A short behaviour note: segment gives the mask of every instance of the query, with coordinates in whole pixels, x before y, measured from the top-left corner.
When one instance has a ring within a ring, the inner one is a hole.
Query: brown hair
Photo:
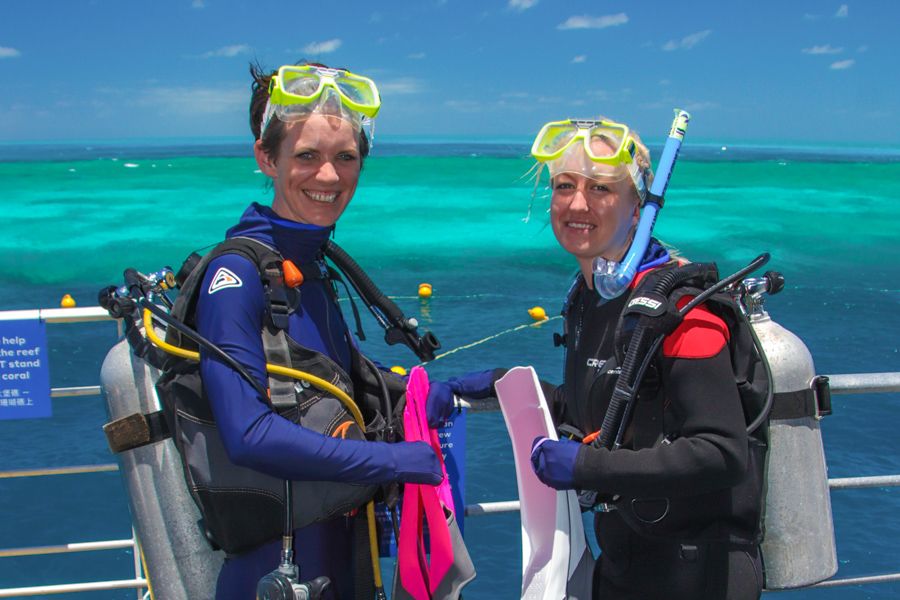
[[[260,140],[262,121],[269,97],[269,87],[271,79],[278,72],[265,70],[259,63],[250,63],[249,70],[253,81],[251,85],[251,99],[249,109],[250,128],[255,140]],[[277,118],[271,121],[266,129],[261,141],[263,150],[272,158],[273,162],[277,161],[279,148],[285,136],[285,124]],[[364,159],[368,156],[370,148],[369,141],[362,127],[359,132],[358,144],[360,155],[360,168],[362,168]],[[325,64],[300,61],[298,65],[309,65],[328,68]]]

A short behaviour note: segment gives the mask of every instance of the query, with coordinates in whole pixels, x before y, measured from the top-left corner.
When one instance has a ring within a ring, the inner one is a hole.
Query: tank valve
[[[775,295],[784,289],[785,279],[781,273],[774,271],[767,271],[762,277],[745,279],[733,290],[733,296],[747,317],[761,317],[767,314],[764,307],[765,295]]]

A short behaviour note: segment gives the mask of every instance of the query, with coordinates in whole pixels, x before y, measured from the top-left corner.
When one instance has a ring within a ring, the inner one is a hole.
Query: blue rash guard
[[[338,440],[304,428],[278,415],[236,371],[201,350],[200,375],[230,461],[282,479],[377,483],[422,479],[414,474],[423,464],[407,464],[412,444],[391,444],[346,440]],[[240,255],[226,254],[216,258],[209,264],[199,295],[196,320],[198,332],[233,357],[267,388],[265,357],[261,337],[266,311],[264,292],[256,266]],[[325,597],[352,598],[352,519],[340,517],[295,530],[295,557],[304,581],[323,575],[332,579],[332,592]],[[300,304],[289,320],[288,336],[305,347],[326,355],[350,372],[350,337],[343,316],[332,298],[328,281],[314,280],[303,283]],[[333,229],[282,220],[270,208],[254,204],[247,209],[238,224],[227,232],[227,237],[248,237],[275,248],[286,258],[298,264],[314,261]],[[241,555],[228,557],[219,575],[216,600],[253,598],[257,581],[278,565],[281,542],[277,540]]]

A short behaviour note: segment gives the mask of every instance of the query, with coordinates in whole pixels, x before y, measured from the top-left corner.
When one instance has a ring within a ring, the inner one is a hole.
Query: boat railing
[[[130,579],[125,579],[11,588],[0,588],[0,598],[6,598],[123,589],[134,589],[138,600],[144,599],[147,582],[142,569],[138,540],[133,529],[128,539],[66,543],[57,545],[0,549],[0,559],[16,557],[52,555],[88,551],[129,549],[132,553],[134,570]],[[900,372],[879,373],[828,374],[832,394],[862,394],[900,392]],[[49,324],[112,321],[106,311],[99,307],[0,311],[0,321],[40,319]],[[54,476],[70,476],[92,473],[118,471],[118,465],[114,463],[0,471],[0,479]],[[830,490],[900,487],[900,474],[895,475],[834,478],[828,480]],[[900,581],[900,571],[860,577],[834,578],[809,586],[813,588],[824,588]],[[470,517],[519,511],[519,500],[466,504],[465,515]],[[61,387],[51,389],[51,398],[94,396],[101,394],[100,385]],[[474,401],[469,409],[472,413],[499,411],[499,406],[494,398],[482,401]]]

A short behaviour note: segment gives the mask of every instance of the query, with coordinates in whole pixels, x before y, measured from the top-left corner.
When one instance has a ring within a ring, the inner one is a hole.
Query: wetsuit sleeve
[[[235,464],[255,469],[275,477],[296,480],[318,480],[363,483],[382,483],[398,479],[405,480],[408,474],[401,473],[394,445],[384,443],[334,439],[302,427],[278,415],[243,377],[219,360],[201,351],[201,374],[204,387],[229,458]],[[209,265],[198,299],[197,326],[200,333],[238,361],[266,388],[265,357],[260,334],[265,313],[264,291],[255,266],[243,257],[227,254],[214,259]]]
[[[673,441],[659,444],[652,448],[636,450],[622,449],[614,451],[585,446],[579,451],[575,471],[576,486],[612,494],[644,495],[663,494],[675,496],[692,495],[729,487],[739,482],[745,472],[747,463],[747,445],[746,426],[739,396],[733,377],[729,351],[722,337],[718,352],[705,358],[666,357],[662,359],[662,379],[666,398],[678,424],[678,435]]]

